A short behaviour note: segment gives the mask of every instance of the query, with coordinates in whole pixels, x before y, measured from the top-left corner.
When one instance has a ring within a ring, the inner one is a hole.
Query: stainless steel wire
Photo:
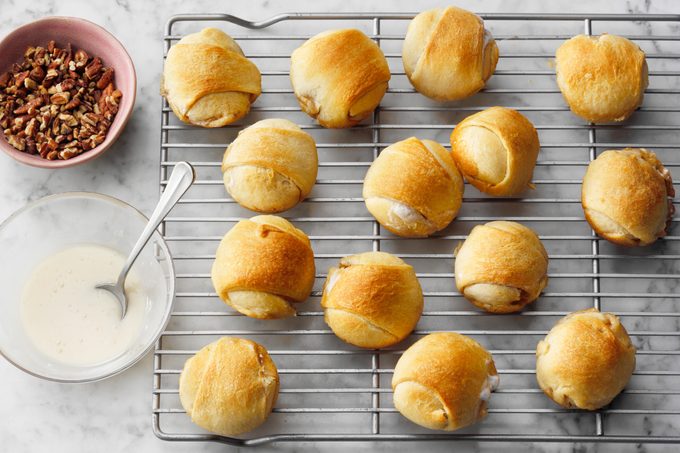
[[[489,86],[475,97],[457,103],[435,104],[416,94],[406,79],[399,59],[406,24],[415,14],[371,13],[333,14],[293,13],[254,23],[225,14],[177,15],[168,20],[164,38],[164,55],[181,37],[209,25],[221,27],[237,40],[263,73],[263,93],[245,120],[218,130],[199,129],[178,122],[164,100],[161,108],[160,187],[163,191],[170,169],[180,160],[190,161],[198,170],[197,183],[162,226],[178,272],[176,304],[170,324],[154,348],[153,425],[157,437],[173,441],[213,441],[245,446],[281,441],[371,441],[448,440],[667,443],[680,443],[680,428],[668,422],[680,415],[680,312],[678,308],[680,273],[680,247],[674,218],[669,235],[650,248],[626,251],[598,238],[585,222],[580,206],[580,183],[585,168],[602,150],[628,146],[654,149],[671,171],[680,166],[680,54],[677,47],[680,37],[658,26],[680,23],[680,15],[482,14],[501,47],[501,59]],[[311,236],[317,262],[317,282],[309,302],[301,304],[296,318],[270,322],[247,319],[220,302],[210,284],[209,271],[218,241],[235,221],[252,215],[229,198],[222,186],[220,167],[223,150],[241,128],[266,117],[287,117],[315,136],[320,155],[319,176],[312,196],[284,215]],[[519,198],[492,199],[467,186],[461,213],[449,228],[426,240],[401,239],[383,231],[362,205],[361,186],[365,170],[385,146],[414,134],[446,144],[453,126],[467,115],[493,105],[504,105],[521,111],[537,125],[542,145],[534,181],[538,189]],[[453,434],[422,430],[399,416],[391,402],[390,380],[396,360],[406,347],[424,334],[452,329],[475,338],[492,351],[501,375],[501,386],[493,396],[485,422]],[[324,324],[318,301],[327,268],[344,255],[368,250],[385,250],[402,257],[415,267],[427,298],[422,319],[409,341],[386,350],[358,350],[340,342]],[[574,310],[594,306],[620,315],[638,348],[638,366],[629,386],[613,404],[594,413],[560,409],[543,396],[534,379],[534,345],[560,317]],[[393,76],[387,95],[370,120],[348,131],[326,131],[300,112],[287,79],[290,51],[323,29],[352,26],[360,28],[380,45],[389,61]],[[225,334],[252,338],[268,348],[281,373],[281,398],[264,427],[238,439],[210,435],[193,426],[178,401],[178,376],[185,360],[206,344]],[[499,219],[516,220],[536,229],[550,255],[549,285],[542,297],[526,311],[512,315],[494,315],[474,310],[454,288],[452,249],[475,224]],[[589,125],[570,114],[556,87],[551,61],[559,42],[579,33],[596,34],[615,31],[637,42],[648,54],[650,81],[644,104],[629,122],[619,125]]]

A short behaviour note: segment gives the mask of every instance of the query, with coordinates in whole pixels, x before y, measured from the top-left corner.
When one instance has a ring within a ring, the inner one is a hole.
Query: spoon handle
[[[178,162],[174,167],[173,171],[161,196],[148,222],[127,259],[118,279],[119,286],[124,282],[128,272],[140,253],[160,224],[179,200],[194,182],[195,176],[194,168],[188,162]]]

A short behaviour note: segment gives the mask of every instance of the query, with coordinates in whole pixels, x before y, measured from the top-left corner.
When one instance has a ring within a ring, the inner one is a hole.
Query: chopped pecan
[[[96,56],[85,68],[85,74],[86,78],[90,80],[94,80],[98,77],[100,72],[103,67],[101,60]]]
[[[101,59],[89,56],[83,49],[73,50],[70,44],[61,49],[52,41],[45,47],[38,46],[27,48],[22,62],[13,64],[10,71],[0,75],[0,125],[9,143],[16,148],[31,154],[37,154],[46,159],[69,159],[102,143],[118,109],[122,94],[114,85],[115,74],[113,68],[105,67]]]
[[[27,138],[25,142],[25,152],[26,152],[30,154],[37,154],[37,148],[36,141],[32,138]]]
[[[6,72],[0,75],[0,88],[4,88],[8,86],[10,79],[11,81],[11,74],[8,72]]]
[[[40,107],[43,103],[43,97],[38,97],[13,110],[14,115],[18,115],[31,114],[37,111],[38,107]]]
[[[68,147],[63,150],[59,152],[59,158],[63,160],[65,160],[69,159],[78,155],[82,152],[78,147]]]
[[[58,117],[59,119],[60,120],[69,126],[72,127],[76,126],[78,124],[78,120],[72,115],[65,113],[60,113]]]
[[[97,82],[96,84],[97,88],[102,89],[104,89],[111,85],[111,81],[112,81],[114,76],[114,72],[113,68],[105,68],[100,78]]]
[[[45,64],[46,64],[46,49],[42,47],[37,47],[36,50],[34,57],[34,62],[36,63],[36,67],[39,67]]]
[[[28,71],[24,71],[14,75],[14,83],[15,87],[19,87],[23,85],[24,81],[28,76],[30,72]]]
[[[29,78],[34,81],[36,82],[40,82],[44,79],[46,75],[46,71],[41,67],[43,66],[36,66],[30,71],[29,76]]]
[[[24,130],[26,134],[27,137],[35,137],[38,131],[39,123],[37,119],[33,118],[28,121],[28,123]]]
[[[25,139],[18,138],[18,137],[13,135],[9,135],[7,138],[9,144],[15,148],[21,151],[24,151],[25,147]]]
[[[67,104],[70,100],[70,94],[67,90],[66,92],[58,92],[52,95],[50,99],[53,104],[58,105],[62,105]]]
[[[65,110],[72,110],[79,106],[80,104],[80,100],[77,98],[73,98],[62,108]]]
[[[28,89],[29,90],[35,91],[37,89],[38,85],[38,83],[34,80],[29,77],[28,77],[24,79],[24,87]]]
[[[84,50],[80,49],[75,52],[74,59],[75,65],[77,69],[82,68],[86,65],[89,58],[88,54],[84,51]]]
[[[35,55],[36,49],[35,47],[29,46],[24,53],[24,58],[28,60],[29,60]]]

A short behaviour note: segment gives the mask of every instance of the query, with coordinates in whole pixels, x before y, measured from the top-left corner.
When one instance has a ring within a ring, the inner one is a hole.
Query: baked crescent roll
[[[507,313],[519,311],[526,305],[536,300],[547,283],[548,255],[538,236],[530,229],[516,222],[502,221],[495,221],[482,225],[478,225],[473,228],[468,237],[455,252],[455,280],[458,290],[473,304],[487,311],[495,313]]]
[[[261,93],[261,75],[257,67],[245,57],[241,49],[230,36],[215,28],[206,28],[200,32],[188,35],[171,47],[167,55],[161,85],[161,93],[167,100],[169,105],[180,120],[187,123],[205,127],[220,127],[238,120],[248,113],[251,105]]]
[[[367,252],[341,259],[338,267],[333,267],[329,270],[321,301],[325,321],[338,337],[353,345],[366,348],[380,348],[390,346],[405,339],[415,327],[421,315],[423,307],[423,296],[421,288],[413,268],[398,257],[382,252]]]
[[[517,111],[503,107],[493,107],[469,116],[457,125],[451,135],[452,154],[457,166],[468,182],[481,191],[493,195],[503,196],[519,194],[528,187],[532,188],[531,179],[540,147],[537,131],[529,120]]]
[[[303,111],[315,119],[323,126],[329,128],[345,128],[355,125],[371,114],[380,102],[386,91],[390,77],[390,71],[383,53],[377,44],[357,29],[340,29],[327,31],[314,36],[293,52],[291,56],[290,76],[294,92]]]
[[[539,385],[548,397],[563,407],[596,410],[610,403],[626,386],[635,368],[635,358],[636,350],[618,317],[610,313],[601,313],[593,308],[572,313],[562,318],[538,344],[536,352],[536,374]]]
[[[363,188],[363,196],[368,210],[382,226],[397,235],[407,237],[424,237],[444,228],[455,218],[461,206],[464,187],[463,181],[450,154],[441,145],[431,140],[422,140],[412,137],[396,143],[384,149],[370,167],[365,177]]]
[[[403,45],[402,56],[405,73],[416,90],[428,97],[440,101],[458,100],[469,96],[482,89],[495,70],[499,55],[498,48],[491,34],[485,29],[483,20],[477,15],[456,7],[430,9],[420,13],[410,22]]]
[[[392,381],[393,397],[394,406],[401,414],[416,424],[431,429],[454,431],[482,420],[487,415],[487,406],[491,392],[497,388],[499,379],[491,354],[473,339],[456,333],[445,332],[427,335],[407,349],[397,363]]]
[[[316,146],[313,138],[288,119],[267,119],[260,121],[241,131],[238,136],[229,146],[224,155],[222,166],[225,187],[230,194],[240,205],[252,210],[262,212],[280,212],[291,208],[301,201],[311,192],[317,176],[318,160]]]
[[[277,399],[279,388],[279,379],[276,367],[265,348],[257,343],[249,340],[232,337],[224,337],[204,347],[193,356],[187,360],[179,379],[179,396],[182,405],[195,424],[211,432],[225,436],[234,436],[250,431],[264,423],[271,411]]]
[[[263,215],[240,221],[224,236],[217,250],[211,273],[212,282],[219,297],[226,303],[245,315],[255,318],[266,319],[288,317],[296,314],[292,302],[302,302],[310,295],[315,277],[314,257],[310,242],[306,235],[283,218],[269,215]]]
[[[622,150],[608,150],[599,155],[588,167],[583,181],[581,198],[586,220],[598,235],[616,244],[627,246],[643,246],[651,244],[665,235],[674,212],[672,198],[675,194],[670,173],[657,158],[653,152],[643,149],[626,148]]]
[[[648,85],[648,69],[644,53],[637,45],[625,38],[616,35],[604,34],[600,36],[591,36],[579,35],[568,40],[557,49],[556,56],[556,68],[557,82],[562,93],[572,112],[585,120],[595,123],[622,121],[628,118],[642,103],[644,92]]]

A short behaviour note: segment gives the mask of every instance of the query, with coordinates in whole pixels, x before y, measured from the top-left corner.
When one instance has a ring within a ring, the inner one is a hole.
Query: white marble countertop
[[[439,5],[442,1],[390,1],[334,0],[325,2],[298,0],[279,2],[267,0],[197,1],[69,0],[36,2],[27,7],[24,0],[3,0],[0,17],[0,37],[20,25],[46,15],[71,15],[84,17],[105,27],[119,38],[129,51],[135,63],[138,77],[138,97],[133,117],[117,144],[98,160],[72,169],[49,171],[24,166],[0,154],[0,220],[27,202],[48,194],[74,190],[102,192],[123,199],[149,213],[158,198],[159,126],[160,103],[158,91],[164,23],[170,15],[188,12],[222,12],[257,20],[288,11],[366,11],[389,10],[407,12]],[[233,451],[228,446],[166,443],[157,439],[151,430],[151,411],[152,361],[150,355],[128,371],[107,381],[85,385],[63,385],[42,381],[24,374],[0,358],[0,451],[11,453],[50,451],[55,453],[106,451],[110,452]],[[479,12],[544,12],[657,13],[680,12],[678,4],[671,0],[589,1],[562,0],[553,2],[536,1],[490,0],[481,2],[459,0],[457,5]],[[405,450],[449,451],[454,449],[496,451],[501,448],[500,444],[447,443],[374,445],[370,444],[307,443],[294,445],[287,444],[265,447],[260,450],[328,450],[385,451],[397,448]],[[677,451],[677,447],[642,445],[627,446],[611,445],[585,446],[561,444],[530,445],[526,444],[504,444],[502,448],[507,451]],[[673,33],[680,33],[680,27],[676,25]]]

